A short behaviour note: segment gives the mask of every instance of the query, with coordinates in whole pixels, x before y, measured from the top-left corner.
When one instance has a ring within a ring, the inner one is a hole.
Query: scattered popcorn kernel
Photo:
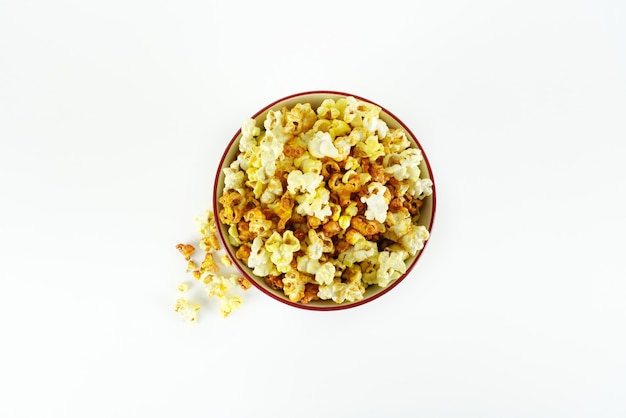
[[[200,243],[200,247],[205,251],[207,251],[220,250],[221,248],[218,237],[215,233],[210,233],[210,234],[201,238]]]
[[[219,267],[216,262],[214,258],[212,253],[206,253],[205,257],[200,267],[200,272],[208,271],[209,272],[216,273],[219,271]]]
[[[187,244],[182,244],[182,243],[176,245],[177,250],[184,256],[186,260],[190,260],[191,257],[195,251],[195,247],[193,245]]]
[[[333,142],[333,139],[329,133],[323,132],[317,132],[313,138],[308,145],[308,149],[310,153],[313,157],[320,158],[328,157],[333,158],[338,158],[340,154]]]
[[[370,196],[361,197],[361,201],[367,204],[367,208],[365,215],[368,220],[375,220],[381,223],[385,222],[387,215],[389,201],[387,195],[388,192],[385,186],[376,182],[372,182],[367,189]]]
[[[382,287],[385,287],[405,273],[407,268],[402,257],[402,254],[395,252],[384,251],[379,253],[378,260],[379,265],[376,276],[376,284]]]
[[[220,258],[220,262],[225,266],[229,267],[233,266],[233,262],[229,256],[227,255],[229,254],[224,253]]]
[[[188,284],[183,282],[184,283],[180,283],[177,287],[178,291],[182,293],[186,292],[189,288],[189,286]]]
[[[227,317],[244,302],[242,300],[240,296],[235,296],[230,298],[221,298],[220,301],[221,301],[220,312],[224,319]]]
[[[195,323],[197,320],[197,314],[200,309],[200,305],[198,304],[188,302],[187,300],[181,297],[182,298],[177,299],[174,307],[174,311],[178,313],[186,322],[191,323]]]

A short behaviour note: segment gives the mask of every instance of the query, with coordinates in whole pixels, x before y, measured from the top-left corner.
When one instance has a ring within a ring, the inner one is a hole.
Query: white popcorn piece
[[[411,216],[406,208],[402,208],[402,210],[395,212],[388,212],[387,216],[386,221],[387,228],[383,236],[396,242],[403,236],[409,232],[412,226]]]
[[[252,269],[254,274],[261,277],[265,277],[271,274],[273,269],[273,264],[270,258],[270,254],[264,247],[263,237],[257,236],[252,243],[250,255],[248,259],[248,267]]]
[[[362,236],[347,250],[339,254],[338,259],[344,266],[349,267],[368,259],[374,257],[378,254],[378,248],[376,243],[367,240]]]
[[[320,158],[329,157],[335,159],[340,156],[339,152],[333,143],[333,139],[329,133],[325,132],[317,132],[313,138],[309,141],[308,145],[308,149],[310,153],[313,157]]]
[[[298,168],[304,173],[309,173],[320,174],[322,169],[322,161],[317,158],[312,157],[310,153],[306,152],[303,156],[295,160],[294,161],[294,165]]]
[[[231,165],[223,170],[225,175],[224,180],[224,190],[235,190],[243,195],[245,192],[244,185],[245,177],[245,173],[240,170],[240,164],[238,161],[234,161]]]
[[[385,148],[385,152],[387,155],[399,153],[406,149],[410,148],[411,144],[409,139],[406,133],[401,129],[396,129],[392,130],[387,130],[387,132],[384,136],[379,134],[379,138],[383,138],[382,142]]]
[[[414,180],[412,178],[409,182],[409,191],[412,195],[416,196],[420,199],[423,199],[428,196],[432,195],[432,188],[433,184],[431,180],[427,178],[422,179],[418,177],[418,178]]]
[[[268,183],[265,188],[260,198],[261,203],[269,205],[275,202],[283,193],[283,189],[282,182],[278,179],[274,177],[274,178],[269,179]]]
[[[307,240],[306,239],[307,244],[306,253],[310,259],[315,260],[319,260],[323,254],[324,250],[324,246],[325,244],[323,239],[317,234],[315,230],[312,229],[308,231]]]
[[[308,194],[300,195],[295,199],[299,203],[296,209],[297,213],[303,216],[314,216],[321,220],[328,216],[332,216],[332,210],[329,204],[330,193],[329,190],[319,186],[314,194]]]
[[[331,283],[327,285],[323,285],[319,286],[318,291],[318,298],[325,300],[332,300],[336,303],[342,303],[346,300],[347,286],[346,284],[336,280]]]
[[[375,220],[379,222],[384,223],[387,217],[387,213],[389,206],[389,202],[385,195],[387,188],[382,184],[378,182],[371,182],[368,187],[369,196],[361,197],[361,201],[367,205],[367,209],[364,216],[369,220]]]
[[[320,185],[324,178],[321,174],[317,174],[313,172],[304,173],[299,170],[294,170],[289,173],[287,179],[288,184],[287,188],[290,193],[294,194],[302,193],[315,194],[317,189]]]
[[[414,255],[424,247],[425,242],[429,237],[429,233],[425,226],[419,225],[412,225],[412,226],[408,233],[399,238],[399,244],[412,255]]]
[[[308,277],[298,271],[294,270],[290,270],[284,275],[283,282],[283,291],[289,298],[293,302],[298,302],[303,298],[306,284],[308,281]]]
[[[383,164],[386,173],[393,176],[397,180],[404,180],[408,179],[414,182],[420,179],[421,172],[419,166],[422,160],[422,155],[420,150],[413,148],[409,148],[399,153],[389,154],[384,157]]]
[[[239,296],[233,296],[226,298],[220,298],[220,312],[223,318],[228,317],[231,313],[242,305],[243,299]]]
[[[327,262],[320,265],[319,269],[315,273],[315,280],[318,284],[325,285],[332,283],[335,277],[335,267],[331,262]]]
[[[378,254],[378,264],[379,264],[376,276],[376,284],[382,287],[387,287],[391,282],[396,280],[408,270],[402,254],[397,252],[383,251]]]
[[[317,109],[317,114],[321,117],[327,119],[335,119],[339,117],[341,113],[337,107],[335,101],[332,99],[325,99]]]
[[[174,311],[177,312],[187,323],[195,323],[197,320],[197,314],[200,309],[200,305],[195,303],[188,302],[186,299],[181,297],[175,301]]]

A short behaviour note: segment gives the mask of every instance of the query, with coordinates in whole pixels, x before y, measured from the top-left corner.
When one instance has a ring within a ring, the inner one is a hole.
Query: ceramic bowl
[[[322,311],[343,309],[355,307],[372,301],[395,289],[408,277],[427,246],[428,240],[424,243],[424,247],[414,255],[405,260],[407,267],[406,273],[383,288],[376,285],[371,285],[366,288],[363,299],[352,302],[337,303],[331,300],[321,300],[311,301],[307,303],[293,302],[280,290],[276,290],[268,285],[263,277],[256,276],[249,267],[235,256],[237,248],[229,241],[228,226],[222,223],[217,215],[223,208],[219,200],[223,193],[225,177],[224,168],[229,167],[239,154],[239,142],[241,138],[241,128],[234,135],[226,147],[217,170],[214,187],[213,208],[218,225],[218,234],[227,252],[242,275],[250,281],[252,285],[265,294],[278,301],[297,308]],[[424,226],[430,233],[432,229],[436,206],[436,191],[432,171],[425,151],[415,136],[405,124],[385,108],[365,98],[352,94],[333,91],[312,91],[287,96],[264,107],[252,116],[259,127],[263,128],[263,122],[270,110],[279,110],[284,107],[291,108],[298,103],[310,103],[314,111],[326,99],[338,99],[351,96],[359,100],[373,104],[381,108],[380,119],[386,123],[390,129],[401,128],[406,132],[413,145],[421,149],[423,158],[420,167],[422,177],[428,177],[433,183],[431,195],[423,199],[423,205],[420,209],[420,216],[416,224]]]

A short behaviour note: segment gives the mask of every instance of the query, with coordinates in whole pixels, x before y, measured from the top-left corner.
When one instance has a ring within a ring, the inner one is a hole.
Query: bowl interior
[[[391,129],[402,128],[407,134],[413,145],[421,149],[423,157],[420,167],[423,177],[429,177],[433,183],[433,191],[431,195],[425,198],[421,208],[418,224],[426,227],[430,233],[434,218],[436,194],[433,176],[425,152],[411,131],[392,114],[379,105],[361,97],[345,93],[333,92],[309,92],[291,96],[272,103],[253,116],[258,126],[262,127],[267,113],[271,110],[277,110],[285,107],[290,108],[299,103],[311,103],[314,110],[327,98],[336,100],[348,96],[352,96],[360,100],[375,104],[381,108],[380,117]],[[372,300],[389,291],[400,283],[411,271],[424,249],[407,259],[407,272],[399,278],[384,288],[375,285],[367,287],[363,299],[356,302],[339,304],[329,300],[312,301],[306,304],[291,302],[287,296],[280,290],[275,290],[266,284],[264,278],[254,275],[251,269],[235,257],[237,248],[230,244],[228,237],[228,228],[216,217],[218,225],[218,232],[226,250],[239,270],[256,287],[268,295],[282,302],[299,308],[315,310],[330,310],[341,309],[356,306]],[[217,201],[221,197],[224,185],[224,177],[223,167],[228,167],[236,158],[239,152],[239,142],[242,131],[238,130],[225,151],[218,169],[215,181],[213,204],[216,216],[223,206]]]

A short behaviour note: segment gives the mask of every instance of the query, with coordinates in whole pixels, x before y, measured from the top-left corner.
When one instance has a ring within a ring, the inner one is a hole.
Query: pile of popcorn
[[[232,261],[225,252],[219,258],[219,265],[215,257],[221,248],[217,234],[217,228],[213,212],[206,210],[199,216],[195,220],[200,235],[199,246],[203,251],[200,264],[192,259],[197,254],[195,245],[179,243],[175,248],[182,254],[187,262],[187,272],[191,272],[195,280],[202,284],[208,298],[216,297],[220,303],[219,311],[224,318],[240,306],[243,302],[241,296],[235,294],[237,289],[248,290],[251,286],[249,281],[237,274],[229,273],[224,274],[224,270],[234,265]],[[198,314],[201,308],[199,303],[189,301],[182,295],[175,302],[174,310],[186,321],[194,324],[198,318]],[[178,285],[178,291],[185,294],[189,289],[189,283],[183,282]]]
[[[237,248],[236,256],[274,289],[281,289],[292,302],[307,303],[314,300],[332,300],[337,303],[362,300],[366,287],[374,285],[385,287],[407,272],[406,260],[422,249],[430,234],[425,227],[417,224],[424,198],[432,194],[432,181],[421,173],[422,152],[412,144],[403,129],[392,129],[380,118],[380,107],[353,97],[325,99],[316,110],[308,103],[299,103],[292,107],[269,111],[261,128],[251,118],[242,125],[238,157],[224,170],[225,180],[220,202],[219,221],[226,226],[230,243]]]

